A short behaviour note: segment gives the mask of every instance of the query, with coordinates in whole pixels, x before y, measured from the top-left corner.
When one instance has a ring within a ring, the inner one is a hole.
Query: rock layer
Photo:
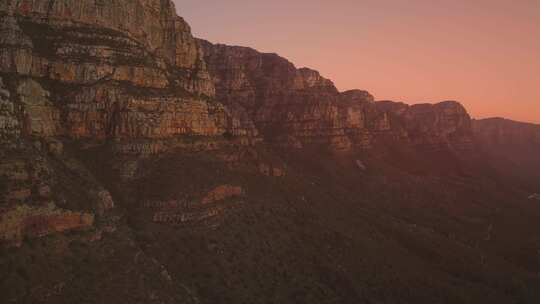
[[[154,140],[186,135],[218,136],[226,134],[256,138],[260,132],[268,143],[287,147],[324,146],[336,151],[372,147],[381,133],[397,142],[418,145],[439,145],[465,141],[468,116],[459,105],[423,106],[408,107],[397,103],[378,103],[368,92],[356,90],[340,93],[330,80],[324,78],[316,71],[306,68],[298,69],[291,63],[275,54],[264,54],[248,48],[217,45],[193,38],[188,25],[176,15],[173,2],[157,0],[117,0],[110,2],[64,0],[60,1],[27,0],[3,2],[0,6],[0,65],[2,74],[10,78],[17,97],[11,102],[23,104],[25,110],[14,120],[14,112],[5,107],[2,122],[2,129],[12,129],[18,124],[28,135],[51,136],[63,135],[77,139],[102,139],[115,138],[129,141],[139,139]],[[22,80],[30,76],[34,80]]]
[[[216,87],[216,98],[229,107],[240,109],[239,112],[244,113],[251,119],[267,141],[282,145],[297,147],[313,144],[323,144],[333,146],[337,149],[348,149],[362,137],[362,129],[365,123],[361,104],[370,102],[374,99],[367,93],[347,96],[343,99],[331,81],[320,76],[318,72],[306,68],[297,70],[293,64],[275,54],[263,54],[249,48],[216,45],[200,40]]]
[[[329,79],[322,78],[318,72],[306,68],[298,69],[291,63],[275,54],[260,53],[250,48],[217,45],[201,40],[206,60],[216,87],[216,98],[231,108],[240,108],[239,112],[247,113],[266,140],[289,147],[301,147],[314,144],[328,146],[334,150],[349,150],[355,147],[362,148],[369,148],[382,138],[390,138],[397,143],[434,148],[451,147],[460,149],[467,148],[471,141],[470,118],[465,109],[457,102],[445,102],[434,105],[429,104],[409,106],[401,103],[389,102],[375,102],[373,96],[366,91],[354,90],[340,93]]]
[[[227,132],[237,135],[253,134],[249,125],[244,129],[243,121],[236,119],[228,109],[213,101],[214,86],[209,77],[200,47],[191,34],[189,26],[176,14],[173,2],[157,0],[137,0],[104,2],[89,0],[77,1],[67,0],[61,1],[27,0],[21,1],[5,1],[0,4],[0,71],[11,78],[19,89],[20,102],[27,107],[24,125],[29,133],[50,136],[62,134],[74,138],[99,138],[155,139],[183,135],[221,135]],[[2,118],[3,129],[13,126],[13,122]],[[33,77],[32,81],[18,80],[22,77]],[[29,98],[24,98],[25,94],[34,94]]]
[[[51,200],[57,194],[44,176],[56,176],[54,161],[39,155],[63,156],[63,138],[76,140],[81,146],[109,143],[116,163],[110,165],[120,173],[122,181],[128,182],[139,177],[139,160],[177,149],[192,151],[210,151],[254,145],[261,135],[267,146],[287,148],[320,147],[334,151],[347,151],[393,145],[431,150],[448,149],[458,150],[469,149],[472,144],[471,120],[465,109],[458,102],[448,101],[436,104],[409,105],[388,101],[378,101],[366,91],[358,90],[339,92],[332,82],[313,70],[306,68],[297,69],[292,63],[276,54],[261,53],[249,48],[218,45],[194,38],[187,23],[176,14],[173,2],[166,0],[116,0],[107,2],[90,0],[23,0],[0,2],[0,140],[8,144],[1,170],[10,172],[2,175],[6,185],[0,194],[12,207],[30,202],[36,199]],[[102,215],[114,206],[113,199],[98,187],[88,194],[98,215]],[[260,174],[276,177],[286,176],[285,165],[259,162],[257,166]],[[30,160],[36,160],[50,173],[36,178],[28,169]],[[19,155],[33,155],[21,160]]]
[[[75,229],[88,228],[94,225],[94,216],[91,214],[77,212],[73,212],[57,209],[53,207],[37,207],[19,206],[1,214],[0,227],[0,243],[4,242],[11,245],[18,245],[25,238],[32,238],[45,236],[54,233]]]

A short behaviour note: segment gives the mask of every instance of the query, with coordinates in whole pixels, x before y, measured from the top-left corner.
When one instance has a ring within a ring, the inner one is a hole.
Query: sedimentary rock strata
[[[284,147],[324,146],[336,151],[345,151],[357,148],[371,148],[380,133],[388,133],[398,141],[420,145],[462,144],[460,137],[466,137],[468,114],[458,105],[408,107],[398,103],[378,103],[367,91],[353,90],[340,93],[330,80],[324,78],[316,71],[305,68],[298,69],[291,63],[275,54],[264,54],[248,48],[212,44],[192,37],[189,26],[176,14],[171,1],[116,0],[106,4],[94,1],[64,1],[26,0],[5,2],[0,5],[0,29],[2,33],[0,55],[1,72],[10,76],[17,97],[9,99],[7,90],[2,91],[2,129],[14,135],[19,128],[32,135],[49,136],[63,135],[76,139],[102,139],[113,138],[126,140],[145,139],[150,146],[154,140],[188,135],[213,136],[225,135],[256,138],[261,134],[267,142]],[[25,107],[18,115],[6,100]]]
[[[154,0],[74,1],[21,0],[0,2],[0,141],[6,142],[0,177],[4,183],[0,195],[12,208],[36,201],[56,201],[74,205],[54,185],[67,173],[53,163],[64,157],[65,140],[77,142],[82,148],[106,144],[114,159],[110,165],[122,182],[128,183],[145,174],[140,169],[140,161],[178,150],[193,152],[231,150],[221,153],[223,160],[232,167],[252,160],[260,174],[280,178],[287,174],[284,164],[254,157],[240,147],[262,144],[274,148],[294,149],[316,147],[338,152],[373,148],[382,142],[431,149],[465,149],[471,143],[471,121],[465,109],[456,102],[412,106],[394,102],[377,102],[370,93],[360,90],[339,92],[332,82],[309,68],[298,68],[279,55],[261,53],[249,48],[218,45],[194,38],[187,23],[177,15],[171,1]],[[115,207],[111,195],[104,187],[96,186],[84,194],[99,217]],[[211,205],[225,199],[242,195],[242,188],[222,185],[202,196],[202,205]],[[76,167],[66,169],[76,172],[83,169]]]
[[[266,140],[278,145],[300,148],[308,145],[322,145],[337,151],[350,150],[354,148],[371,148],[380,135],[392,138],[396,143],[439,148],[450,146],[461,149],[467,147],[471,140],[470,117],[462,106],[455,102],[445,102],[434,105],[419,105],[409,106],[403,103],[387,102],[375,102],[373,96],[365,91],[353,90],[340,93],[329,79],[322,78],[318,72],[306,68],[298,69],[291,63],[275,54],[260,53],[250,48],[217,45],[201,40],[209,70],[216,87],[216,98],[227,106],[239,108],[251,118],[255,125]]]
[[[379,125],[380,128],[393,131],[397,135],[405,138],[416,146],[431,148],[436,148],[447,147],[466,150],[470,148],[473,138],[471,119],[466,110],[462,105],[454,101],[446,101],[435,104],[418,104],[410,106],[400,104],[390,103],[382,106],[383,118]]]
[[[0,241],[12,245],[17,245],[21,243],[24,238],[29,238],[42,237],[51,234],[76,229],[88,228],[92,226],[94,222],[94,215],[88,213],[72,212],[55,208],[54,206],[40,207],[32,207],[24,205],[20,205],[2,213],[0,223]]]
[[[224,218],[227,212],[234,210],[238,207],[239,201],[230,201],[231,199],[238,198],[244,194],[242,187],[223,185],[217,187],[208,193],[199,201],[186,201],[174,200],[159,202],[147,202],[142,206],[154,210],[151,221],[155,223],[194,228],[208,228],[217,227]]]
[[[234,112],[211,100],[214,95],[214,86],[208,74],[201,48],[191,35],[189,26],[176,13],[171,1],[116,1],[104,3],[93,1],[8,1],[0,4],[0,71],[11,77],[17,90],[17,101],[26,107],[17,122],[10,107],[2,106],[2,116],[11,118],[1,118],[2,130],[14,129],[17,123],[23,125],[27,132],[46,136],[63,135],[79,139],[83,138],[102,139],[111,138],[146,139],[150,140],[186,135],[220,136],[226,132],[243,136],[256,134],[248,120],[234,117]],[[7,104],[8,91],[2,91],[2,104]],[[19,79],[32,76],[33,80]]]

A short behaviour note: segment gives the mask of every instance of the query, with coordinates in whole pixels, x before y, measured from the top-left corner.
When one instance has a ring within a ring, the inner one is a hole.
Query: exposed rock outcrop
[[[248,48],[212,44],[192,37],[189,26],[176,14],[172,1],[150,0],[116,0],[111,2],[63,0],[59,1],[26,0],[3,2],[0,6],[0,33],[0,66],[2,74],[10,76],[16,97],[2,97],[2,133],[16,134],[19,127],[27,134],[47,137],[62,135],[76,139],[121,139],[128,145],[135,140],[147,140],[144,144],[155,146],[154,141],[184,135],[217,136],[225,135],[256,138],[260,132],[268,143],[286,147],[325,146],[337,151],[371,147],[380,133],[390,134],[397,141],[419,145],[436,145],[461,142],[460,136],[465,133],[468,117],[463,109],[457,105],[407,107],[401,104],[379,104],[368,92],[356,90],[340,93],[330,80],[323,78],[318,72],[306,68],[298,69],[291,63],[275,54],[264,54]],[[18,114],[5,100],[21,104],[22,112]]]
[[[409,106],[403,103],[387,102],[375,102],[373,96],[365,91],[353,90],[340,93],[329,79],[322,78],[318,72],[306,68],[296,69],[293,64],[275,54],[260,53],[250,48],[217,45],[201,40],[206,60],[216,87],[216,98],[229,107],[239,108],[251,118],[256,126],[267,141],[290,147],[303,147],[307,145],[322,145],[338,151],[349,150],[353,148],[369,148],[382,137],[386,139],[390,138],[397,143],[437,149],[444,147],[467,149],[471,142],[470,118],[465,109],[457,102],[445,102],[434,105],[419,105]]]
[[[331,81],[320,76],[318,72],[306,68],[298,69],[291,63],[275,54],[264,54],[249,48],[215,45],[201,40],[204,51],[216,89],[216,98],[229,107],[239,108],[250,117],[267,141],[290,147],[301,147],[305,145],[318,144],[329,145],[337,149],[349,149],[353,144],[362,143],[363,129],[365,120],[362,109],[363,103],[373,102],[373,97],[366,93],[360,94],[348,93],[343,99]]]
[[[255,135],[248,121],[233,117],[234,112],[213,101],[214,87],[208,73],[201,49],[184,20],[177,16],[172,2],[157,0],[118,0],[106,2],[87,0],[80,1],[66,0],[60,1],[26,0],[22,1],[5,1],[0,4],[0,72],[11,76],[16,87],[19,99],[26,109],[19,122],[32,135],[54,136],[60,134],[79,139],[84,138],[100,139],[111,138],[152,140],[182,135],[221,135],[228,132],[234,135]],[[13,129],[17,123],[11,114],[10,119],[2,118],[2,129]],[[10,109],[2,110],[2,117],[6,116]],[[31,77],[35,80],[27,80],[20,77]]]
[[[540,125],[527,123],[518,122],[501,118],[492,118],[488,119],[474,120],[473,124],[475,136],[478,141],[489,146],[509,146],[507,145],[519,146],[540,147]]]
[[[88,84],[106,77],[120,81],[124,80],[140,86],[153,87],[165,87],[168,83],[168,73],[177,72],[180,79],[176,79],[177,83],[190,92],[202,93],[209,96],[213,95],[213,86],[208,77],[201,55],[200,49],[190,33],[190,28],[184,20],[176,15],[174,5],[171,1],[151,0],[117,0],[104,2],[91,0],[66,0],[56,1],[34,0],[4,1],[0,6],[0,12],[4,15],[2,24],[3,38],[2,67],[36,77],[45,77],[62,80],[68,82]]]
[[[358,90],[339,92],[331,81],[309,68],[297,69],[292,63],[275,54],[264,54],[248,48],[217,45],[193,38],[188,24],[176,14],[173,2],[166,0],[115,0],[106,2],[90,0],[22,0],[0,2],[0,140],[9,144],[1,152],[0,176],[3,184],[0,195],[5,203],[0,214],[39,202],[34,208],[52,202],[63,208],[70,204],[76,210],[81,206],[56,187],[70,174],[84,176],[85,168],[62,168],[65,139],[72,139],[83,147],[106,144],[116,161],[110,164],[123,183],[128,183],[143,174],[139,167],[141,159],[176,149],[197,152],[252,146],[262,135],[267,145],[288,148],[321,147],[335,151],[372,148],[380,142],[438,149],[442,147],[461,149],[470,143],[470,119],[463,107],[455,102],[413,106],[392,102],[377,102],[369,92]],[[110,193],[97,183],[81,180],[80,184],[96,184],[83,195],[94,212],[100,218],[115,206]],[[213,190],[202,199],[203,205],[243,194],[241,188],[224,186]],[[257,169],[264,175],[282,177],[286,175],[285,165],[257,161]],[[240,155],[234,162],[242,163]]]
[[[439,149],[443,147],[447,147],[459,150],[466,150],[471,149],[473,139],[473,135],[471,125],[471,119],[466,110],[462,105],[454,101],[445,101],[437,104],[418,104],[410,106],[399,103],[388,102],[375,104],[380,116],[379,120],[374,119],[377,125],[375,129],[388,130],[416,146],[428,149]]]
[[[235,197],[241,196],[244,192],[241,186],[224,185],[220,185],[209,192],[202,198],[201,203],[204,204],[209,204],[230,198]]]
[[[226,213],[237,208],[241,201],[237,200],[245,194],[243,187],[225,184],[216,187],[207,192],[199,199],[189,201],[180,199],[176,199],[164,201],[147,201],[142,204],[142,208],[153,210],[152,222],[177,226],[202,229],[217,227],[222,220],[226,217]]]

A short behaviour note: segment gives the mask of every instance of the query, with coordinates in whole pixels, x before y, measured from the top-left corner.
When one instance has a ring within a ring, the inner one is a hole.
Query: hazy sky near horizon
[[[287,0],[175,0],[178,13],[189,22],[195,36],[217,43],[248,46],[264,52],[274,52],[288,59],[298,67],[308,67],[318,70],[323,76],[332,80],[341,91],[356,88],[368,90],[379,100],[392,100],[410,103],[456,100],[462,102],[474,118],[498,116],[524,121],[540,123],[540,0]]]

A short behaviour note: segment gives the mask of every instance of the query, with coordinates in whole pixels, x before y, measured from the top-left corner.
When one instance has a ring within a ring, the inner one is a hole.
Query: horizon
[[[244,0],[232,0],[225,3],[210,4],[200,0],[174,0],[179,15],[189,23],[195,36],[216,43],[249,47],[263,52],[276,53],[292,62],[296,67],[307,67],[318,71],[322,76],[331,80],[340,91],[359,89],[368,91],[378,100],[392,100],[412,104],[455,100],[463,104],[474,119],[498,118],[540,124],[540,104],[536,92],[540,77],[540,60],[536,56],[540,51],[540,41],[534,38],[540,36],[540,18],[533,13],[540,9],[540,3],[524,0],[511,4],[500,1],[457,2],[437,4],[424,0],[418,0],[411,3],[403,0],[385,1],[366,0],[360,1],[339,0],[339,4],[300,0],[291,4],[281,0],[255,3]]]

